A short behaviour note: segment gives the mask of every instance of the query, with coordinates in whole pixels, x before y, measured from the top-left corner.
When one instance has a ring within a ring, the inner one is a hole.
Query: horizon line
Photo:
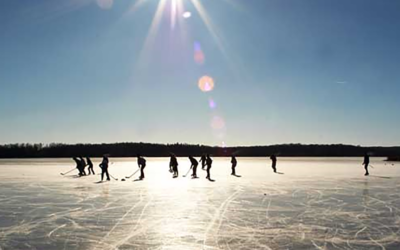
[[[338,143],[330,143],[332,144],[326,143],[293,143],[295,142],[287,143],[272,144],[266,145],[268,144],[260,145],[262,144],[254,145],[241,145],[229,146],[213,145],[199,144],[180,142],[169,143],[155,142],[142,142],[144,141],[137,142],[128,141],[124,142],[105,142],[85,143],[83,142],[73,143],[53,142],[49,143],[33,142],[35,143],[30,142],[26,142],[4,143],[0,144],[0,146],[17,145],[25,144],[30,145],[37,145],[41,144],[45,146],[50,146],[51,144],[62,145],[71,145],[69,146],[78,145],[96,145],[127,144],[141,144],[164,145],[166,146],[171,145],[179,145],[196,146],[200,146],[218,148],[233,148],[244,147],[242,148],[251,147],[260,147],[283,146],[289,145],[312,146],[348,146],[365,148],[372,147],[378,147],[393,148],[400,147],[400,145],[392,145],[388,146],[378,145],[361,145]]]

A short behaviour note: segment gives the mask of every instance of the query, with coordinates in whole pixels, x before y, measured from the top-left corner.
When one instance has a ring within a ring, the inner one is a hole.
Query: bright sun
[[[194,6],[197,14],[201,18],[218,47],[224,56],[227,57],[222,41],[220,37],[220,32],[216,32],[216,28],[206,10],[200,0],[158,0],[158,4],[154,15],[147,35],[144,44],[142,53],[147,55],[146,51],[150,50],[155,40],[163,15],[169,15],[170,23],[170,27],[171,31],[176,29],[178,23],[178,27],[183,27],[182,22],[186,19],[191,18],[194,13],[189,12],[185,9],[185,5],[191,4],[190,5]],[[128,12],[129,13],[133,13],[138,9],[144,4],[153,0],[137,0]],[[233,0],[223,0],[229,3]],[[103,1],[113,1],[111,0],[100,0]],[[169,9],[170,11],[169,13],[165,12]]]

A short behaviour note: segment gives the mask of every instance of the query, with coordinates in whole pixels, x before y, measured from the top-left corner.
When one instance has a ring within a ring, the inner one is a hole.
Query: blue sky
[[[13,0],[0,0],[0,143],[29,142],[44,142],[87,143],[136,141],[170,143],[180,142],[216,145],[261,145],[284,143],[340,143],[360,145],[400,145],[400,103],[400,1],[382,0],[198,0],[204,10],[200,14],[191,0],[166,0],[156,29],[149,33],[160,0],[145,0],[132,11],[135,0],[37,0],[33,1]],[[212,91],[204,92],[199,89],[198,80],[205,75],[212,77],[215,85]],[[203,65],[194,60],[194,43],[198,43],[205,58]],[[173,1],[184,6],[176,11],[176,24],[172,26],[171,17]],[[190,18],[181,17],[185,10],[192,14]],[[212,99],[217,107],[209,107]]]

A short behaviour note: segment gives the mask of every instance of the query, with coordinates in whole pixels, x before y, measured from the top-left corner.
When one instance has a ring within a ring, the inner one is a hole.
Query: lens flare
[[[194,41],[194,51],[201,51],[201,47],[200,43],[196,41],[195,43]]]
[[[211,121],[211,127],[216,130],[221,130],[225,128],[225,122],[223,118],[219,116],[214,116]]]
[[[183,18],[187,19],[191,17],[192,13],[191,15],[191,12],[187,11],[185,12],[184,12],[182,16],[183,16]]]
[[[200,65],[204,64],[205,58],[205,57],[202,51],[198,51],[200,52],[195,52],[194,57],[195,62]]]
[[[195,42],[194,45],[194,60],[197,64],[201,65],[204,64],[205,58],[205,56],[201,48],[201,46],[199,42]]]
[[[205,92],[209,92],[213,90],[214,88],[214,81],[211,77],[207,76],[204,76],[199,79],[198,86],[199,87],[201,91]]]
[[[96,0],[96,2],[101,9],[109,9],[113,6],[114,0]]]
[[[210,98],[209,101],[209,106],[211,109],[215,109],[217,105],[216,104],[214,100]]]

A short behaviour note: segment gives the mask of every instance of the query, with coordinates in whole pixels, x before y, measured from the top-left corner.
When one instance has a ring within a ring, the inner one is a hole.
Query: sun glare
[[[188,26],[189,22],[188,18],[197,18],[203,22],[209,34],[207,34],[215,43],[226,60],[228,64],[232,63],[227,53],[221,37],[221,33],[213,23],[206,9],[200,0],[157,0],[157,6],[144,42],[143,47],[137,60],[137,69],[144,67],[148,67],[151,56],[151,52],[154,48],[158,32],[161,26],[164,28],[169,26],[170,32],[175,36],[177,31],[184,36],[189,32]],[[226,127],[225,120],[220,116],[214,115],[210,121],[210,125],[214,135],[219,141],[220,139],[225,146],[225,135]],[[214,90],[215,84],[214,80],[211,76],[205,75],[197,79],[197,86],[202,92],[209,95]],[[199,41],[194,41],[193,54],[194,63],[201,67],[205,64],[206,58],[205,54]],[[144,4],[152,0],[137,0],[128,13],[134,12]],[[208,107],[213,114],[217,110],[216,101],[209,96]],[[166,27],[162,22],[165,20],[169,22]],[[232,0],[223,0],[229,2]],[[196,11],[189,11],[193,9]]]
[[[158,0],[158,5],[155,12],[147,37],[144,44],[143,49],[145,52],[153,44],[152,40],[157,33],[162,20],[162,16],[167,15],[169,16],[170,27],[171,31],[175,30],[177,26],[184,27],[182,24],[183,20],[191,18],[195,14],[186,9],[186,6],[193,6],[196,12],[203,22],[217,45],[221,52],[226,56],[226,52],[218,31],[217,30],[205,8],[201,2],[201,0]],[[151,0],[137,0],[128,12],[131,13],[135,11],[147,2]],[[111,5],[113,0],[96,0],[99,1],[111,1]],[[230,2],[230,0],[225,0],[223,1]]]

